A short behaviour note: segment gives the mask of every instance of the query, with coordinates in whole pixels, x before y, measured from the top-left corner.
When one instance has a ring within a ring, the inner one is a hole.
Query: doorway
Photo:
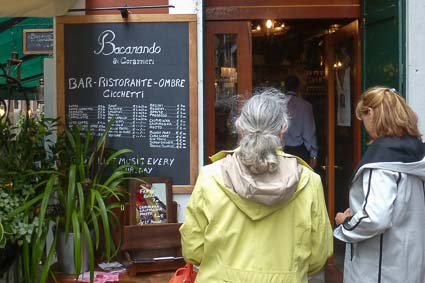
[[[276,19],[271,22],[255,20],[207,22],[206,27],[206,135],[207,155],[210,156],[221,149],[232,149],[237,143],[237,136],[232,126],[243,101],[251,95],[253,88],[271,86],[284,90],[284,79],[290,75],[296,75],[301,81],[300,95],[312,105],[316,127],[316,133],[319,149],[318,164],[315,170],[322,178],[329,216],[332,224],[335,213],[348,207],[348,188],[350,177],[360,157],[360,123],[355,119],[354,109],[360,93],[360,47],[358,22],[348,19],[333,20],[329,19],[317,20],[290,20]],[[334,255],[328,265],[341,274],[343,269],[344,243],[334,241]]]
[[[325,67],[327,79],[327,122],[328,126],[327,135],[326,189],[328,213],[332,221],[335,213],[344,211],[349,205],[348,200],[350,180],[360,159],[361,151],[361,128],[360,121],[355,118],[355,107],[360,95],[360,65],[360,45],[358,21],[353,21],[325,38]],[[334,238],[334,255],[331,263],[342,272],[346,244]]]

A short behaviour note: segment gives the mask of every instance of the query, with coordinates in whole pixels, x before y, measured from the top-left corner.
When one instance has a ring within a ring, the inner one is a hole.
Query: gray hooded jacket
[[[350,192],[350,205],[353,215],[350,219],[335,229],[334,236],[347,243],[344,267],[344,283],[366,283],[370,282],[395,283],[425,283],[425,170],[424,145],[417,139],[409,137],[406,138],[386,138],[375,141],[373,147],[365,155],[359,168],[354,175]],[[402,160],[402,162],[390,160]]]

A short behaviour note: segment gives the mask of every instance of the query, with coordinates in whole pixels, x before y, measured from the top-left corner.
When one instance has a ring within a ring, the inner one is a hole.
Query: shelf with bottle
[[[325,70],[322,68],[319,69],[309,70],[306,71],[306,76],[305,95],[310,95],[315,96],[326,95],[327,91],[326,79],[325,74]]]

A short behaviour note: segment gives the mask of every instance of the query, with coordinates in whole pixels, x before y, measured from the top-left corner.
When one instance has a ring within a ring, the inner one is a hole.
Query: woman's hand
[[[347,218],[352,216],[351,210],[348,208],[342,213],[340,212],[336,214],[335,221],[336,224],[339,225],[343,223],[346,219]]]

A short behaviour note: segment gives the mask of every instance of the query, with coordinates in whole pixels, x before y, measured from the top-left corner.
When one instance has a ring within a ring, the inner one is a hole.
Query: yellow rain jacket
[[[309,168],[302,160],[278,151],[281,165],[276,174],[251,175],[238,161],[237,155],[229,151],[219,153],[212,157],[215,162],[202,168],[186,210],[185,221],[181,229],[183,255],[186,261],[200,266],[196,282],[204,283],[213,282],[266,283],[286,282],[295,283],[308,281],[307,274],[319,271],[333,251],[332,231],[326,209],[320,177]]]

